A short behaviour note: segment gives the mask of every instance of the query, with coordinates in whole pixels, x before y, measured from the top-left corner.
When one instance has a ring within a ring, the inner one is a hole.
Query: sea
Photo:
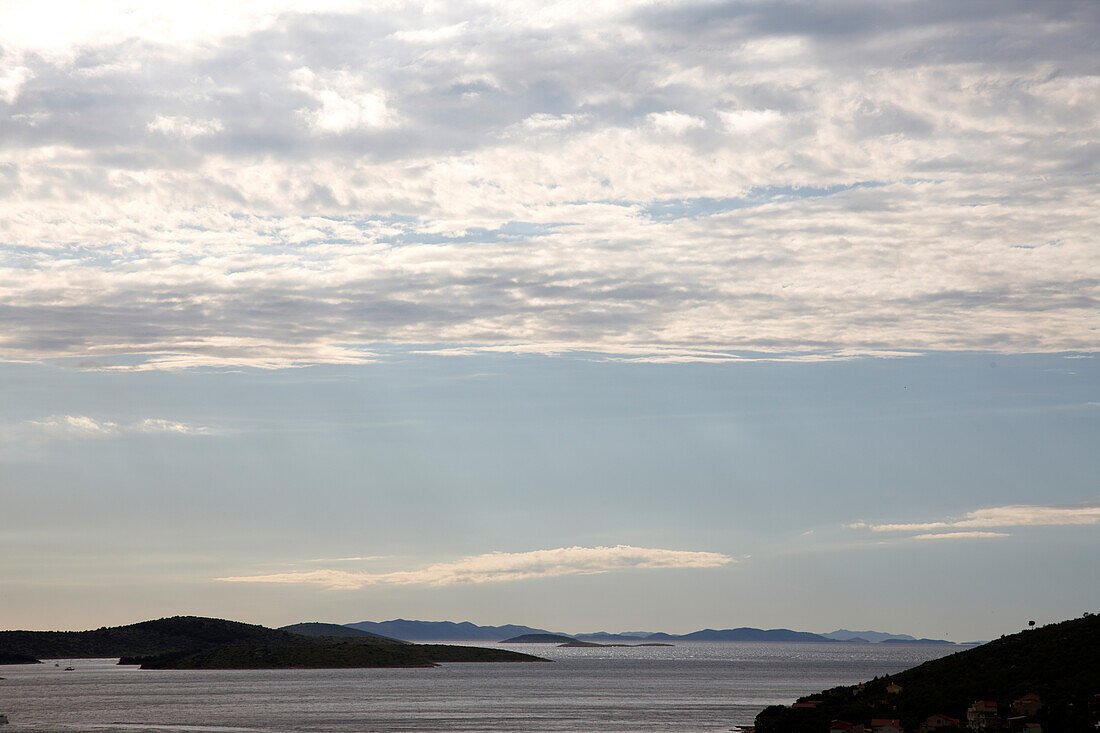
[[[766,705],[789,704],[800,696],[893,673],[966,648],[952,645],[833,643],[725,643],[682,643],[669,647],[613,647],[563,648],[551,645],[498,645],[551,659],[553,663],[460,663],[413,669],[155,671],[117,665],[114,659],[51,660],[44,664],[0,666],[0,712],[11,720],[1,733],[301,733],[384,733],[412,731],[558,732],[727,731],[750,723]]]

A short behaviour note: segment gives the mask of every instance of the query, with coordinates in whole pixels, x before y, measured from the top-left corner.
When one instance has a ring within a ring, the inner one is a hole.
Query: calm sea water
[[[146,671],[114,665],[114,660],[73,660],[74,671],[62,671],[67,663],[0,667],[0,711],[12,720],[3,733],[98,732],[215,733],[386,733],[404,731],[726,731],[737,724],[749,724],[765,705],[790,703],[800,695],[901,670],[960,649],[948,646],[773,643],[696,643],[665,647],[605,648],[562,648],[544,645],[506,645],[555,660],[551,663],[449,664],[430,669],[231,671]]]

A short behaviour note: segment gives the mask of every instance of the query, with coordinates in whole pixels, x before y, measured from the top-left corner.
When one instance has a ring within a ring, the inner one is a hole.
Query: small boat
[[[70,659],[69,665],[62,671],[75,671],[75,669],[72,665],[72,661]]]
[[[9,724],[8,716],[4,714],[0,714],[0,725],[4,725]]]

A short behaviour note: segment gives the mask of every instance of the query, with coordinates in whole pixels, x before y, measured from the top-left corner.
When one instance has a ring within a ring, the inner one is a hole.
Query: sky
[[[404,618],[522,624],[568,632],[718,628],[873,629],[966,642],[1100,610],[1100,176],[1100,6],[1092,2],[396,2],[38,2],[0,5],[0,629],[92,628],[185,613],[271,624]]]

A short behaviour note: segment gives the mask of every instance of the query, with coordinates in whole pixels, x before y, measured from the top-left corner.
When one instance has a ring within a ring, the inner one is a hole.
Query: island
[[[220,619],[188,616],[178,616],[123,626],[84,631],[0,631],[0,656],[13,659],[15,663],[33,663],[45,658],[120,658],[120,664],[140,665],[142,669],[248,669],[386,667],[430,667],[449,662],[518,662],[548,661],[534,656],[506,650],[431,644],[415,644],[370,633],[317,622],[292,626],[303,633]]]
[[[545,633],[540,633],[536,634],[525,634],[502,640],[498,643],[511,643],[542,644],[557,644],[568,643],[578,641],[572,637],[563,635]]]
[[[673,644],[653,642],[633,644],[615,643],[600,643],[588,641],[575,640],[557,645],[560,647],[595,647],[599,648],[628,647],[670,647],[674,646]]]
[[[321,669],[399,667],[434,667],[442,663],[467,662],[526,662],[549,661],[535,656],[512,651],[464,646],[399,643],[395,644],[370,641],[346,640],[304,647],[272,646],[229,646],[195,652],[178,652],[152,656],[122,658],[119,664],[137,664],[142,669],[210,669]]]

